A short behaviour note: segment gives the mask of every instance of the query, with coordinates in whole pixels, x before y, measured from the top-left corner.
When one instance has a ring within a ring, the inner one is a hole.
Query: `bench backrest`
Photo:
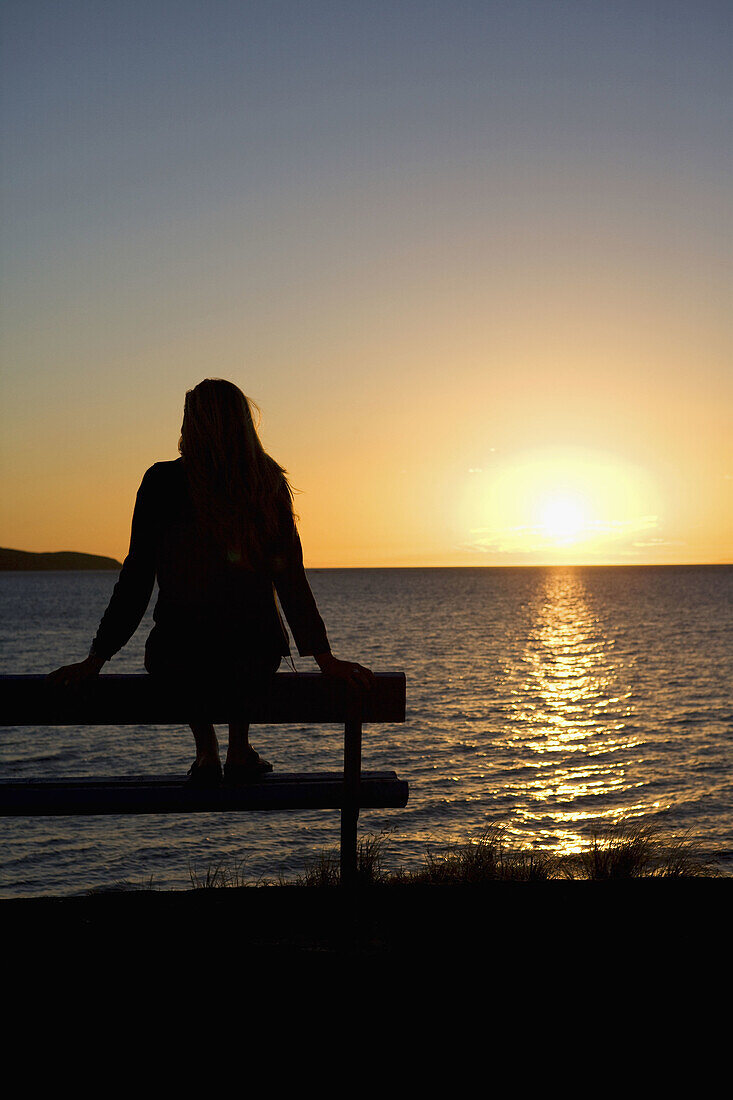
[[[191,702],[179,691],[162,685],[149,675],[105,674],[89,680],[76,692],[50,685],[43,675],[0,676],[0,726],[16,726],[124,724],[177,725],[189,722]],[[315,673],[277,673],[263,681],[253,696],[234,689],[224,692],[195,694],[195,703],[211,722],[220,724],[236,718],[246,719],[255,724],[279,724],[295,722],[332,723],[396,723],[405,721],[406,682],[404,673],[377,673],[373,689],[363,693],[350,689],[343,683]]]

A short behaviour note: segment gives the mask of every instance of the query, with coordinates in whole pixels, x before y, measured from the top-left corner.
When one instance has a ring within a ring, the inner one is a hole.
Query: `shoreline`
[[[628,956],[655,953],[662,944],[673,945],[678,959],[686,946],[700,954],[720,949],[727,953],[733,892],[733,878],[699,877],[683,879],[644,878],[603,881],[490,882],[479,885],[380,885],[351,889],[295,885],[245,886],[174,891],[115,891],[65,897],[46,896],[4,899],[0,905],[0,926],[7,942],[20,951],[32,947],[36,955],[49,947],[51,960],[59,943],[78,961],[112,957],[121,951],[154,955],[162,962],[172,950],[178,958],[182,944],[234,937],[248,955],[270,963],[319,958],[374,960],[464,957],[500,944],[507,951],[576,950],[584,944]]]

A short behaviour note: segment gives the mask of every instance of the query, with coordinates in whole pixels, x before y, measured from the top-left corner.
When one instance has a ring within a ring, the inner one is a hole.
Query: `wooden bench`
[[[245,786],[198,789],[187,786],[184,776],[85,778],[0,780],[0,816],[185,813],[329,809],[341,809],[341,883],[353,884],[357,867],[357,825],[360,808],[401,808],[408,802],[408,784],[391,771],[363,773],[361,769],[362,724],[405,722],[406,685],[404,673],[376,673],[374,687],[363,695],[319,673],[276,673],[259,688],[255,698],[243,699],[236,690],[213,697],[196,696],[196,705],[216,725],[239,717],[253,724],[336,723],[344,725],[344,772],[308,773],[273,773]],[[96,676],[75,693],[50,685],[42,675],[0,676],[0,726],[104,725],[185,725],[190,720],[192,704],[171,688],[163,688],[149,675],[106,675]]]

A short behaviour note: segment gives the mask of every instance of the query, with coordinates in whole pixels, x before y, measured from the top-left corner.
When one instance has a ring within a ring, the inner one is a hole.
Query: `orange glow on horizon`
[[[391,493],[382,490],[388,483],[386,470],[375,479],[366,479],[346,500],[318,462],[311,468],[310,488],[296,494],[295,504],[308,567],[316,568],[374,566],[398,566],[709,563],[730,561],[725,544],[709,543],[689,552],[684,541],[669,539],[660,487],[641,471],[605,455],[588,451],[550,449],[497,460],[493,468],[466,470],[453,495],[445,492],[451,480],[446,476],[442,485],[417,486],[407,471],[392,479]],[[49,476],[36,483],[27,475],[18,493],[6,493],[3,545],[27,551],[76,550],[124,559],[135,494],[146,463],[139,464],[133,475],[108,458],[93,474],[80,475],[62,464],[57,479]],[[454,545],[440,544],[443,531],[453,532]],[[444,514],[435,511],[435,495],[443,497]],[[306,480],[292,477],[297,489]]]

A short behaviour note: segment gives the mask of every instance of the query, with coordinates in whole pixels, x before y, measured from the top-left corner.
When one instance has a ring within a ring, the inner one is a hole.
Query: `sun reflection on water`
[[[614,640],[604,630],[601,620],[595,615],[579,572],[568,569],[548,571],[520,664],[522,680],[512,692],[510,734],[503,743],[522,766],[507,783],[519,799],[511,827],[540,847],[551,847],[563,855],[577,852],[588,846],[588,824],[613,823],[661,808],[658,803],[644,800],[631,763],[643,750],[641,741],[628,727],[631,692],[625,688],[613,654]]]

